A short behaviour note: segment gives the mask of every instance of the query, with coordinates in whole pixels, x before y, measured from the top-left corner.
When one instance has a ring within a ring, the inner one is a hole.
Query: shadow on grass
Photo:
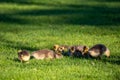
[[[94,59],[104,63],[108,63],[113,64],[120,65],[120,55],[112,55],[108,58],[104,56],[103,55],[101,59],[97,58],[85,58],[89,60],[94,60]]]
[[[97,58],[87,57],[75,57],[65,56],[68,57],[71,59],[77,59],[75,60],[79,59],[83,60],[81,59],[85,60],[85,59],[90,61],[97,60],[99,62],[106,63],[104,64],[108,63],[116,65],[120,65],[120,55],[111,55],[110,58],[108,58],[104,56],[103,55],[101,59]]]
[[[32,47],[30,44],[32,43],[27,42],[27,41],[23,43],[23,41],[19,42],[20,41],[14,41],[16,42],[9,40],[5,39],[4,36],[5,35],[0,35],[0,42],[1,42],[3,46],[10,48],[12,48],[18,50],[27,50],[31,52],[34,51],[39,50],[44,48],[45,49],[50,49],[51,47],[51,45],[49,44],[45,45],[41,47],[35,47],[33,43]]]
[[[18,62],[22,62],[17,58],[12,59],[13,61]]]
[[[105,6],[101,5],[103,6],[98,5],[100,6],[90,5],[92,6],[88,5],[76,5],[70,4],[72,5],[65,4],[67,5],[62,5],[61,8],[45,9],[40,9],[24,10],[17,10],[10,14],[9,13],[1,14],[0,15],[0,22],[10,23],[25,24],[32,24],[37,25],[45,23],[52,24],[66,24],[83,25],[98,25],[96,26],[101,25],[120,25],[119,20],[120,22],[120,17],[119,12],[120,14],[120,8],[118,7],[110,7],[112,8]],[[34,2],[25,1],[21,0],[23,1],[11,0],[13,1],[6,0],[4,1],[0,0],[0,2],[10,2],[24,4],[22,3],[27,4],[34,4]],[[56,4],[54,5],[55,4],[50,4],[50,5],[46,3],[39,3],[37,4],[48,6],[46,5],[53,6],[51,5],[57,6]]]
[[[42,5],[42,3],[38,1],[36,2],[35,2],[31,0],[0,0],[0,3],[10,3],[23,4],[32,5],[36,5],[39,4],[37,5]]]
[[[91,0],[93,1],[104,2],[120,2],[120,0]]]
[[[22,24],[26,24],[27,22],[27,20],[18,18],[17,17],[13,17],[13,15],[16,16],[13,14],[0,14],[0,22],[13,23]]]
[[[19,50],[25,50],[32,51],[39,50],[39,48],[35,48],[34,46],[34,48],[29,46],[29,44],[27,43],[25,44],[24,42],[24,44],[20,42],[16,42],[10,41],[6,39],[4,39],[0,34],[0,42],[3,43],[2,45],[9,48],[13,48]]]
[[[116,56],[118,55],[114,56],[111,56],[110,59],[103,59],[104,62],[108,62],[114,64],[120,65],[120,56]]]
[[[38,5],[36,4],[41,5],[43,5],[41,4],[46,5],[46,3],[42,3],[45,1],[41,1],[37,0],[39,1],[29,0],[0,0],[1,3],[11,3],[24,4],[29,4],[27,5],[32,4]],[[90,0],[90,1],[99,2],[120,2],[119,0]],[[88,1],[86,0],[87,3],[89,0]],[[51,1],[54,2],[56,1]],[[51,3],[47,4],[48,5]],[[83,0],[81,0],[81,1],[82,1]]]
[[[113,55],[111,56],[109,57],[111,58],[106,58],[102,59],[102,62],[106,63],[107,62],[113,64],[120,65],[120,56],[118,55],[114,55],[116,56]]]

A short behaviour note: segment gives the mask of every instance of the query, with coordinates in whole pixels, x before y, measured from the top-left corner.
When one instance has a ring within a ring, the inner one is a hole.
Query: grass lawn
[[[0,79],[3,80],[120,80],[120,0],[0,0]],[[101,60],[91,59],[85,59],[66,57],[62,59],[50,60],[38,60],[32,59],[27,63],[20,63],[17,59],[17,51],[21,49],[27,50],[31,52],[36,50],[48,48],[49,50],[54,44],[77,45],[87,45],[90,47],[96,43],[101,43],[106,45],[110,49],[111,53],[111,57],[107,58],[103,56]]]

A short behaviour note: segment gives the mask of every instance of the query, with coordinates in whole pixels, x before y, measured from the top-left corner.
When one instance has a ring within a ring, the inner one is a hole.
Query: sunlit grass
[[[119,80],[120,68],[120,49],[119,51],[120,45],[120,25],[119,21],[120,17],[120,3],[116,0],[103,0],[105,1],[95,0],[53,0],[49,1],[49,0],[40,1],[36,0],[31,0],[27,1],[23,0],[20,1],[14,0],[11,1],[5,0],[0,2],[0,75],[0,79],[3,80],[102,80]],[[25,49],[31,52],[36,50],[43,49],[47,49],[45,48],[51,49],[54,44],[77,45],[86,45],[90,47],[97,43],[101,43],[106,45],[110,49],[111,53],[111,57],[107,58],[103,56],[101,60],[91,59],[83,59],[68,57],[64,57],[63,59],[47,60],[41,60],[43,61],[32,59],[28,63],[21,63],[17,58],[17,51],[21,49]]]

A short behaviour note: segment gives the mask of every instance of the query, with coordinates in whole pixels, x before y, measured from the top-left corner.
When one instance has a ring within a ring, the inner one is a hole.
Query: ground
[[[0,0],[0,56],[0,79],[3,80],[120,80],[120,75],[119,77],[120,71],[120,29],[120,4],[119,0],[42,0],[44,1],[36,0]],[[110,50],[111,54],[110,59],[103,56],[101,60],[91,59],[85,59],[66,57],[62,59],[48,60],[38,60],[32,59],[27,63],[21,63],[17,58],[17,51],[21,49],[28,50],[30,53],[36,50],[43,49],[47,49],[45,48],[51,49],[54,44],[77,45],[86,45],[90,47],[99,43],[105,44]]]

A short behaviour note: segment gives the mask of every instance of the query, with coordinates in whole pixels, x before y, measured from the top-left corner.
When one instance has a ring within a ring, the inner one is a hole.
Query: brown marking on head
[[[73,54],[75,51],[75,46],[73,46],[70,48],[70,52]]]
[[[63,47],[59,47],[58,50],[60,52],[64,51],[65,48]]]
[[[83,49],[83,54],[86,54],[88,52],[89,48],[86,46],[84,46]]]
[[[54,51],[57,51],[59,47],[59,45],[54,45],[53,48]]]

